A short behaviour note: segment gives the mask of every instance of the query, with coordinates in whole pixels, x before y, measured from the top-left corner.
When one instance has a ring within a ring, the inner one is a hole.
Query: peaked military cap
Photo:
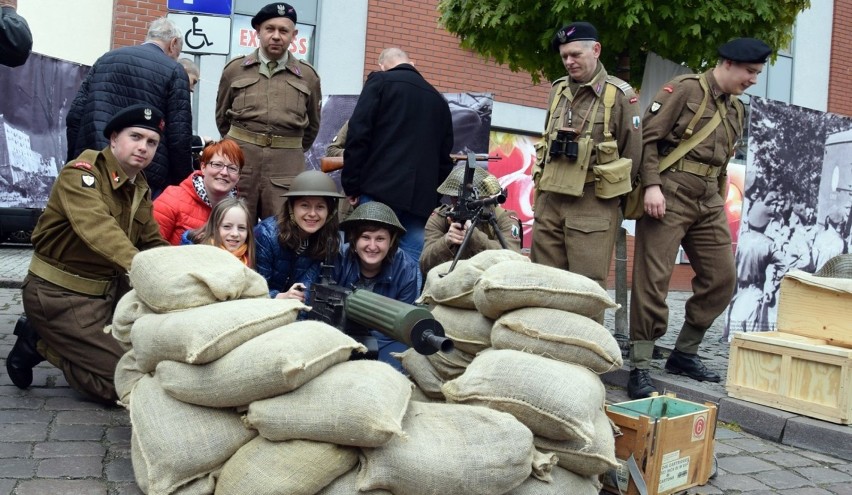
[[[153,106],[145,104],[136,104],[128,107],[116,113],[108,122],[103,132],[105,137],[109,139],[113,132],[119,132],[125,128],[130,127],[139,127],[155,131],[162,136],[165,125],[164,115],[157,109]]]
[[[552,40],[551,44],[553,51],[558,51],[560,46],[575,41],[598,41],[598,33],[596,28],[591,24],[587,22],[574,22],[562,28],[556,32]]]
[[[406,230],[402,225],[391,208],[383,203],[375,201],[371,201],[360,205],[344,220],[340,224],[341,229],[347,230],[355,226],[357,222],[373,222],[385,225],[393,230],[396,230],[400,235],[405,234]]]
[[[762,229],[767,226],[771,218],[770,210],[764,202],[758,201],[751,208],[748,213],[748,225],[755,229]]]
[[[736,62],[747,63],[765,63],[772,51],[768,45],[762,41],[754,38],[737,38],[722,45],[718,48],[718,53],[721,58]]]
[[[288,18],[295,24],[297,21],[297,14],[294,7],[286,3],[280,2],[269,4],[260,9],[256,15],[252,18],[251,23],[252,26],[256,31],[262,23],[270,19],[280,17]]]
[[[474,169],[473,184],[482,196],[492,196],[503,191],[497,178],[483,168],[477,167]],[[440,194],[454,197],[458,197],[459,193],[459,189],[462,184],[464,179],[465,165],[459,165],[454,168],[442,184],[438,187],[437,192]]]

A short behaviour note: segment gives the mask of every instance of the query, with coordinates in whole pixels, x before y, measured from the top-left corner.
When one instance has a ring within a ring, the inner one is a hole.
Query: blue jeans
[[[414,215],[408,212],[393,208],[393,210],[400,222],[407,231],[400,239],[399,246],[419,267],[419,261],[425,240],[425,225],[428,219]],[[377,200],[363,193],[359,198],[359,205]],[[422,287],[422,274],[418,269],[417,274],[417,287],[419,292]]]

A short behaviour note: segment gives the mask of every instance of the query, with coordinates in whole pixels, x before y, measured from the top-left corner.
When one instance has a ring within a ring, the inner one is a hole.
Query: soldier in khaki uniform
[[[290,43],[298,32],[295,27],[297,17],[295,9],[287,3],[274,3],[264,7],[252,18],[252,26],[258,33],[260,48],[252,54],[235,58],[226,65],[221,76],[217,98],[216,119],[220,134],[234,139],[240,144],[246,159],[239,180],[239,191],[249,207],[252,222],[278,214],[283,204],[282,194],[286,193],[293,178],[305,169],[304,152],[311,147],[319,131],[321,96],[320,79],[313,67],[304,61],[298,60],[289,53]]]
[[[459,188],[464,179],[465,166],[456,166],[436,191],[440,194],[448,196],[452,200],[452,205],[443,205],[435,209],[425,225],[424,246],[419,262],[421,271],[425,274],[434,267],[444,262],[454,259],[471,223],[467,221],[463,226],[452,218],[452,211],[458,199]],[[471,236],[460,259],[467,259],[485,250],[503,248],[493,227],[488,221],[481,221]],[[516,212],[497,206],[493,206],[493,216],[508,248],[520,253],[520,229]],[[480,198],[489,197],[501,193],[502,189],[497,178],[481,168],[474,169],[473,186],[478,190]]]
[[[630,191],[632,179],[638,169],[641,150],[641,137],[638,99],[633,90],[626,82],[609,75],[598,60],[601,50],[596,29],[587,22],[576,22],[558,30],[551,45],[560,55],[569,75],[555,81],[550,93],[543,142],[532,175],[537,188],[531,250],[531,261],[581,274],[605,286],[619,222],[619,197]]]
[[[637,221],[630,310],[631,370],[627,391],[632,399],[645,398],[655,391],[648,372],[655,340],[666,333],[668,314],[666,298],[678,247],[682,245],[696,274],[692,282],[694,294],[685,304],[685,322],[665,367],[669,372],[686,375],[697,380],[719,382],[720,376],[704,366],[697,356],[699,346],[707,329],[731,301],[736,280],[732,243],[724,209],[727,164],[743,131],[743,106],[737,97],[755,83],[771,50],[764,42],[749,38],[740,38],[719,47],[719,61],[715,67],[700,75],[679,76],[663,86],[646,112],[644,119],[641,178],[644,188],[644,216]],[[677,157],[681,157],[665,168],[666,163]]]
[[[116,365],[123,352],[111,335],[104,333],[104,326],[110,323],[116,303],[129,287],[125,278],[135,254],[144,249],[167,245],[153,216],[149,187],[141,171],[151,163],[165,125],[162,114],[155,108],[145,105],[134,105],[119,112],[107,123],[104,133],[111,145],[101,151],[87,150],[63,168],[55,182],[46,207],[32,235],[34,254],[23,287],[23,301],[26,317],[22,317],[15,329],[18,338],[6,361],[8,374],[18,388],[26,388],[32,383],[32,368],[44,359],[62,370],[67,381],[76,390],[92,400],[110,403],[117,399],[113,381]]]

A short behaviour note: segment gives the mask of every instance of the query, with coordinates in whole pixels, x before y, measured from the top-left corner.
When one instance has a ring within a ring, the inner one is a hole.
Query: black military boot
[[[38,335],[29,325],[26,315],[22,315],[17,322],[13,333],[17,336],[16,342],[6,358],[6,366],[7,372],[11,380],[18,388],[25,389],[31,385],[33,378],[32,368],[44,360],[35,347],[38,340]]]
[[[675,374],[680,374],[685,375],[697,381],[720,382],[721,378],[718,374],[707,368],[697,355],[684,353],[676,349],[672,351],[665,365],[666,371]]]
[[[646,398],[651,396],[652,393],[658,392],[654,386],[648,369],[633,369],[630,373],[627,388],[629,398],[633,400]]]

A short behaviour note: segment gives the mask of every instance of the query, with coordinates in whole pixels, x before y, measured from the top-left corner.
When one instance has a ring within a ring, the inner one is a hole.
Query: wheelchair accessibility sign
[[[169,13],[168,18],[174,22],[183,34],[183,52],[195,54],[218,54],[225,55],[229,54],[230,42],[231,20],[227,17],[192,14],[177,14]]]

